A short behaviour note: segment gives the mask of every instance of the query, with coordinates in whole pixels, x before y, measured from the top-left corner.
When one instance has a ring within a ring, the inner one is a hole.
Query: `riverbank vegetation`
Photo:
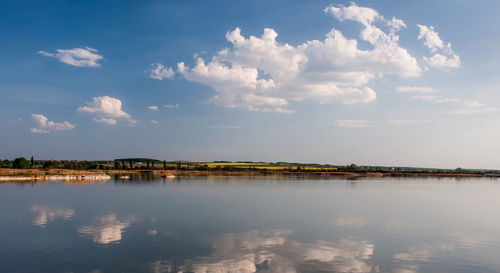
[[[236,172],[246,171],[255,172],[264,171],[282,173],[310,173],[356,173],[361,174],[366,173],[393,174],[447,174],[500,175],[500,170],[458,168],[454,169],[423,168],[405,167],[377,166],[359,166],[355,164],[345,165],[306,163],[276,162],[264,162],[242,161],[235,162],[227,161],[202,162],[182,161],[170,161],[146,158],[126,158],[110,160],[98,160],[94,161],[82,160],[36,160],[32,157],[28,159],[22,157],[12,160],[0,160],[0,168],[7,169],[30,169],[49,170],[53,169],[74,170],[102,170],[106,171],[115,170],[149,170],[153,171],[158,170],[197,171]]]

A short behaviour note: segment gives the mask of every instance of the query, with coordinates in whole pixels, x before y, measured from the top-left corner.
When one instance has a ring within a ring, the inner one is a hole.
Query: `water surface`
[[[73,184],[56,182],[38,183],[0,183],[0,272],[399,272],[500,272],[500,180],[480,179],[407,179],[317,180],[280,177],[211,177],[173,180],[153,179],[111,180],[105,183]]]

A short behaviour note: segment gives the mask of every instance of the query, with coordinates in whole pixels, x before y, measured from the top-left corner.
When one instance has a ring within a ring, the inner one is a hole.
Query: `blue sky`
[[[136,156],[173,160],[245,160],[315,162],[338,164],[391,165],[442,167],[499,168],[500,132],[496,125],[500,114],[498,69],[500,64],[500,21],[497,15],[500,5],[499,1],[485,1],[480,4],[469,1],[385,1],[107,1],[5,1],[0,4],[0,158],[28,157],[32,155],[41,159],[107,159]]]

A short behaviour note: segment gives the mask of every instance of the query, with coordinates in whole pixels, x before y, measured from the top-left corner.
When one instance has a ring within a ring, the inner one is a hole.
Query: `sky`
[[[500,36],[499,1],[476,2],[463,0],[415,1],[378,0],[374,1],[223,1],[1,1],[0,9],[0,158],[33,157],[40,159],[110,159],[128,157],[146,157],[168,160],[284,161],[288,162],[453,168],[483,168],[500,169],[500,126],[500,82],[498,75],[500,64]]]

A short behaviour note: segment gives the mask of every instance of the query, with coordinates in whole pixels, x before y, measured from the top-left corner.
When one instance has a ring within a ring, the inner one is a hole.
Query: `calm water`
[[[500,272],[500,180],[476,179],[459,180],[449,179],[436,179],[316,180],[281,178],[218,177],[175,180],[113,180],[103,183],[76,185],[54,182],[39,184],[0,184],[0,272],[282,272]]]

